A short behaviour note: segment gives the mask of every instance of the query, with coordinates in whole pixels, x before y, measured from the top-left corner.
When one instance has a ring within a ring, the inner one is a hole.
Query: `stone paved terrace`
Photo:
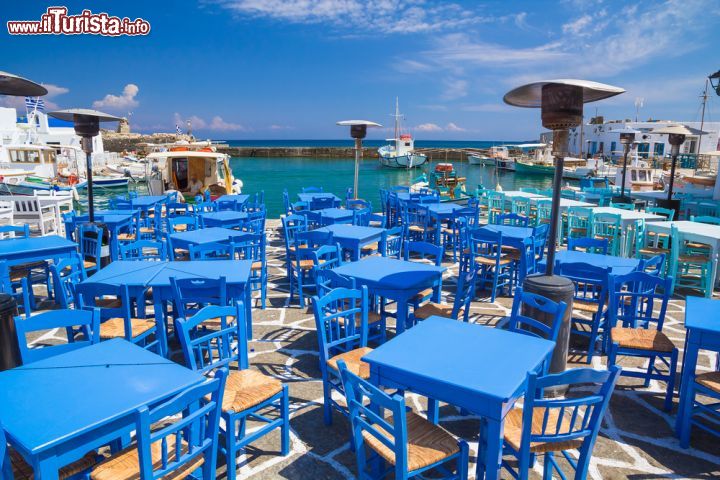
[[[288,303],[288,287],[285,276],[283,240],[278,221],[268,221],[268,236],[269,301],[267,310],[253,309],[254,339],[251,344],[251,367],[280,379],[289,385],[291,400],[291,453],[286,457],[279,456],[279,432],[271,434],[250,447],[238,460],[238,479],[355,479],[356,466],[354,453],[350,451],[348,422],[336,412],[332,427],[324,426],[322,411],[322,387],[319,370],[314,320],[311,311]],[[663,412],[664,383],[653,382],[645,389],[641,380],[621,378],[612,399],[595,447],[588,478],[597,479],[720,478],[720,440],[694,429],[690,449],[682,450],[673,434],[677,400],[671,415]],[[441,426],[470,443],[471,475],[473,479],[479,423],[478,417],[460,415],[456,408],[441,404]],[[493,304],[481,293],[471,307],[471,322],[491,326],[509,313],[511,298],[500,298]],[[684,301],[678,296],[669,307],[664,331],[668,333],[678,347],[682,348],[684,337]],[[457,274],[457,266],[448,262],[444,288],[444,300],[451,303],[454,290],[452,278]],[[408,394],[408,405],[424,415],[426,402],[416,395]],[[699,360],[699,368],[709,370],[714,364],[714,356],[703,354]],[[541,462],[537,462],[531,478],[541,478]],[[584,365],[584,358],[573,354],[570,359],[573,364]],[[593,365],[602,368],[606,358],[595,358]],[[219,478],[225,478],[226,466],[221,464],[218,470]],[[637,362],[621,360],[622,367],[638,366]],[[36,340],[42,343],[51,339],[52,332]],[[176,344],[174,359],[182,361]],[[480,369],[493,367],[488,365],[476,365]],[[391,323],[390,338],[395,328]],[[502,478],[511,478],[506,471]]]

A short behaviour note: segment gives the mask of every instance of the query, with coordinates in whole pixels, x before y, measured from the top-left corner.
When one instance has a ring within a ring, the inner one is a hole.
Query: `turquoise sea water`
[[[344,199],[346,190],[353,185],[354,159],[310,158],[279,158],[233,157],[230,161],[234,176],[243,180],[243,192],[252,194],[264,189],[268,218],[278,218],[282,212],[282,191],[287,188],[292,201],[297,201],[297,194],[305,186],[322,186],[325,192],[332,192]],[[379,190],[401,184],[407,185],[424,171],[431,171],[437,162],[429,162],[425,167],[410,170],[381,167],[377,159],[364,159],[361,165],[359,181],[359,197],[371,201],[376,211],[380,209]],[[516,190],[522,187],[551,188],[552,177],[540,175],[519,175],[512,172],[496,171],[494,167],[470,165],[465,161],[452,161],[459,176],[466,177],[467,190],[473,190],[481,183],[487,188],[494,188],[497,182],[506,190]]]

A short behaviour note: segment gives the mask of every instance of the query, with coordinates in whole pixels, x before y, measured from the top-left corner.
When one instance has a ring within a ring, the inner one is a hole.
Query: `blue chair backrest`
[[[180,341],[187,367],[205,374],[215,370],[227,367],[232,363],[236,361],[240,370],[248,368],[249,362],[248,357],[247,334],[243,303],[239,302],[231,306],[206,306],[192,316],[179,318],[176,323],[178,328]],[[220,328],[203,328],[203,323],[209,320],[214,320],[220,318]]]
[[[311,186],[307,187],[303,187],[302,189],[302,193],[321,193],[323,192],[323,188],[322,186],[316,187],[318,186]]]
[[[502,232],[493,231],[482,228],[470,229],[468,234],[470,247],[473,258],[479,256],[492,259],[499,261],[500,257],[502,254]]]
[[[332,197],[328,197],[322,196],[324,197],[313,197],[310,202],[310,210],[319,210],[336,207],[335,199]]]
[[[423,259],[427,256],[431,257],[432,260],[436,266],[441,266],[444,252],[444,247],[427,242],[415,241],[411,241],[409,242],[405,242],[403,250],[404,252],[404,260],[408,261],[416,257]]]
[[[216,207],[218,211],[237,211],[239,208],[236,200],[222,200],[218,199],[216,202]]]
[[[542,260],[549,233],[549,229],[550,225],[546,223],[541,223],[533,228],[533,236],[534,248],[535,254],[539,256],[539,260]]]
[[[65,235],[68,240],[75,241],[75,232],[77,227],[76,216],[74,210],[69,212],[63,213],[61,215],[65,228]]]
[[[251,234],[238,237],[237,241],[233,239],[231,241],[230,248],[234,259],[258,261],[262,261],[265,257],[266,239],[264,234]]]
[[[400,259],[402,253],[403,235],[404,228],[401,226],[390,228],[383,232],[381,242],[381,252],[382,256]]]
[[[495,223],[499,225],[506,225],[523,227],[527,227],[530,219],[526,216],[520,215],[516,213],[506,213],[495,216]]]
[[[668,305],[672,292],[672,284],[673,280],[671,276],[663,278],[643,272],[632,272],[628,274],[611,277],[610,282],[608,304],[608,322],[611,327],[615,327],[618,322],[622,322],[623,326],[649,328],[653,323],[657,330],[662,330]]]
[[[295,237],[301,232],[307,231],[307,218],[301,215],[294,214],[292,215],[288,215],[282,218],[283,230],[285,240],[286,250],[289,250],[290,248],[295,246]]]
[[[457,288],[453,305],[453,309],[451,315],[452,318],[458,318],[461,309],[463,309],[463,320],[468,322],[470,310],[470,305],[475,295],[475,282],[477,271],[477,269],[470,269],[467,273],[459,272],[457,283]]]
[[[607,370],[596,370],[588,368],[573,369],[560,373],[538,377],[536,373],[528,374],[526,395],[524,399],[520,456],[530,455],[530,445],[537,443],[552,443],[579,440],[583,441],[583,446],[579,449],[581,453],[576,470],[580,472],[586,472],[593,448],[602,420],[621,370],[617,365]],[[571,397],[542,398],[543,389],[554,387],[574,385],[583,386],[577,389],[578,394]],[[552,422],[551,418],[560,419]]]
[[[175,202],[169,202],[165,205],[166,217],[185,216],[189,216],[193,214],[194,210],[193,205],[187,203]]]
[[[522,287],[518,287],[513,295],[513,302],[510,319],[508,325],[510,331],[538,337],[555,342],[557,341],[560,329],[567,306],[566,302],[555,302],[540,295],[523,291]],[[531,317],[527,313],[523,314],[523,306],[546,314],[552,318],[552,324],[550,325]]]
[[[208,468],[210,472],[215,472],[218,446],[219,421],[221,414],[222,398],[228,370],[217,371],[213,378],[187,388],[168,400],[152,408],[145,406],[138,409],[136,416],[136,426],[137,446],[140,468],[139,478],[148,479],[174,478],[177,473],[202,457],[204,468]],[[162,423],[162,428],[157,427]]]
[[[325,245],[332,245],[334,244],[332,231],[319,231],[315,230],[313,231],[298,232],[295,236],[294,244],[296,248],[303,246],[302,248],[315,249]]]
[[[177,215],[179,216],[169,217],[166,218],[167,232],[172,233],[178,231],[182,231],[182,226],[186,226],[185,227],[187,231],[194,230],[198,228],[198,218],[194,216],[190,215]]]
[[[611,270],[610,267],[604,268],[582,262],[556,262],[556,274],[566,277],[573,281],[575,289],[575,299],[596,303],[602,308],[607,297],[608,284]]]
[[[164,241],[139,240],[134,242],[119,245],[119,251],[121,260],[136,260],[140,261],[149,260],[153,260],[162,261],[167,260],[167,253],[166,245]]]
[[[353,217],[352,224],[358,226],[368,226],[369,224],[371,212],[370,208],[366,208],[362,209],[357,209],[353,210]]]
[[[320,269],[317,273],[316,281],[318,297],[323,297],[332,290],[336,288],[344,288],[353,290],[356,288],[355,279],[351,277],[346,277],[337,273],[331,269]]]
[[[605,238],[575,237],[570,237],[568,240],[568,250],[573,251],[577,250],[579,248],[585,249],[586,252],[607,255],[609,244],[609,240]]]
[[[80,252],[83,259],[88,259],[88,256],[93,261],[99,264],[101,256],[102,240],[102,231],[103,230],[94,225],[84,224],[79,227]]]
[[[133,316],[131,313],[136,303],[145,301],[145,291],[141,297],[136,298],[131,296],[127,285],[115,285],[104,283],[83,283],[74,287],[76,291],[76,308],[82,309],[99,308],[101,322],[110,318],[124,318],[128,327],[125,331],[130,332],[130,320]],[[120,300],[119,306],[97,305],[97,300],[106,297]]]
[[[73,253],[71,256],[63,258],[49,266],[52,280],[53,290],[56,302],[64,309],[70,308],[75,303],[75,296],[74,285],[78,284],[86,278],[83,262],[78,253]]]
[[[25,318],[19,316],[14,318],[19,348],[23,364],[27,364],[53,356],[94,344],[99,342],[100,314],[99,309],[85,310],[74,310],[62,309],[60,310],[51,310]],[[45,344],[35,347],[29,347],[27,335],[31,333],[56,329],[66,329],[68,342],[59,344]],[[76,336],[76,327],[83,337]]]
[[[233,251],[232,245],[224,243],[206,243],[204,244],[193,244],[189,245],[189,255],[192,260],[229,260],[233,259],[232,255]]]
[[[664,275],[665,271],[665,266],[666,256],[665,252],[646,259],[641,259],[640,270],[642,271],[656,276],[660,276]]]
[[[323,245],[310,252],[310,257],[313,261],[315,271],[317,270],[331,269],[340,266],[342,263],[342,250],[339,245],[335,244],[331,245]],[[298,249],[299,252],[307,249]]]
[[[354,449],[361,452],[366,448],[364,443],[368,435],[394,452],[395,466],[395,478],[404,478],[408,468],[408,436],[405,399],[399,394],[390,395],[371,383],[360,378],[349,371],[344,361],[340,359],[338,366],[342,380],[347,402],[352,429]],[[357,467],[363,469],[365,464]]]
[[[361,199],[347,199],[346,202],[345,207],[348,209],[363,210],[368,209],[372,210],[372,206],[371,202]]]
[[[247,217],[242,223],[243,230],[249,232],[256,234],[264,234],[266,217],[266,213],[265,210],[257,210],[259,211],[249,212]]]
[[[368,326],[368,288],[364,286],[360,289],[335,288],[322,297],[314,296],[312,305],[314,314],[319,345],[319,354],[322,366],[337,352],[347,351],[359,347],[367,346]],[[355,322],[360,319],[359,325]]]
[[[173,292],[173,302],[177,309],[179,317],[187,317],[194,314],[203,308],[210,305],[223,307],[228,305],[227,292],[227,284],[225,276],[217,279],[201,278],[184,278],[178,279],[174,277],[170,277],[170,281]]]

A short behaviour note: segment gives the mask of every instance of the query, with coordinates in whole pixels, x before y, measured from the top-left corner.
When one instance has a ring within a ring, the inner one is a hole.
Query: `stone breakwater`
[[[225,146],[219,146],[217,150],[228,154],[233,157],[302,157],[325,158],[354,158],[354,148],[350,147],[247,147]],[[363,154],[364,158],[378,158],[377,148],[363,148]]]

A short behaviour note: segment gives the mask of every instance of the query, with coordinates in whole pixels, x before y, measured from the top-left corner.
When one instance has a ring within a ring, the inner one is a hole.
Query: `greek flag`
[[[181,134],[181,130],[178,124],[176,124],[176,132],[178,135]]]
[[[43,112],[45,107],[44,101],[39,97],[25,97],[25,103],[27,112],[34,111],[39,111]]]

